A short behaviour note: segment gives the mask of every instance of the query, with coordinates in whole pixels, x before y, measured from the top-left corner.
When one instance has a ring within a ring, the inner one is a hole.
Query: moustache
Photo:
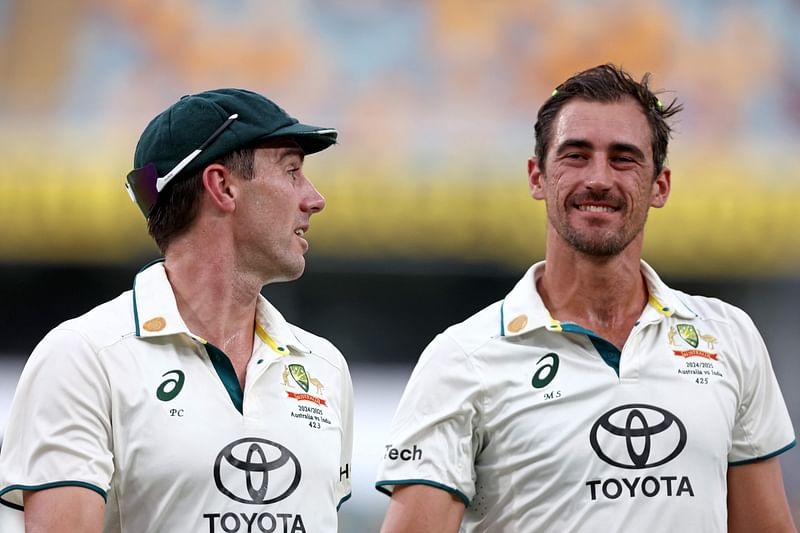
[[[626,207],[626,203],[624,198],[612,193],[604,191],[584,191],[570,196],[570,201],[575,205],[590,202],[596,202],[606,204],[616,209],[622,209]]]

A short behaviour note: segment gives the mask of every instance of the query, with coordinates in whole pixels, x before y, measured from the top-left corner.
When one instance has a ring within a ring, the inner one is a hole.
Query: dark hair
[[[159,193],[157,201],[148,219],[148,231],[163,255],[172,240],[189,229],[196,217],[203,189],[202,170],[194,175],[183,177],[179,176],[171,182]],[[218,162],[247,181],[254,178],[254,168],[255,150],[250,147],[232,152],[221,158]]]
[[[666,158],[668,141],[672,130],[666,121],[684,108],[674,99],[667,105],[663,104],[648,86],[651,74],[647,72],[639,83],[629,74],[613,64],[604,64],[575,74],[556,88],[551,96],[539,110],[535,127],[536,156],[540,167],[544,171],[545,161],[552,135],[553,124],[562,107],[571,100],[576,99],[606,103],[618,102],[626,98],[631,98],[638,103],[650,126],[652,137],[652,150],[656,176],[661,172]]]

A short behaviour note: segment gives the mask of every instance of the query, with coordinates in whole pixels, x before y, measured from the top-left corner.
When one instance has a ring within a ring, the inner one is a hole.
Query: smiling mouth
[[[305,231],[302,229],[296,229],[294,233],[298,236],[302,238],[304,235]]]
[[[592,205],[578,205],[577,208],[580,211],[584,212],[607,213],[616,212],[617,210],[616,208],[608,206]]]

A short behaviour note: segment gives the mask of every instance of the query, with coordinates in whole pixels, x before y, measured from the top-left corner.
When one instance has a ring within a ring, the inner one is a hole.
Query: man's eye
[[[296,179],[296,174],[299,170],[299,168],[289,168],[287,172],[292,179]]]

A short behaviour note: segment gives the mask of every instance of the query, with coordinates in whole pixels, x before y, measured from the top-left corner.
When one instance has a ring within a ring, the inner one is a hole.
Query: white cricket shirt
[[[336,532],[338,505],[351,495],[352,386],[346,362],[338,350],[327,341],[290,324],[262,297],[258,300],[254,347],[243,392],[228,358],[221,351],[189,332],[179,314],[162,262],[151,265],[137,275],[133,290],[53,329],[37,346],[24,369],[14,398],[0,458],[0,500],[9,506],[22,507],[22,491],[69,485],[93,489],[107,500],[104,532]]]
[[[436,337],[419,358],[395,415],[376,486],[387,494],[397,485],[422,483],[447,490],[463,500],[466,507],[461,532],[557,532],[640,531],[672,533],[676,531],[719,532],[727,531],[726,478],[729,465],[766,459],[794,446],[794,432],[762,339],[746,313],[719,300],[687,295],[669,288],[642,262],[651,298],[620,353],[613,345],[581,327],[552,320],[534,285],[545,263],[535,264],[505,298]]]

